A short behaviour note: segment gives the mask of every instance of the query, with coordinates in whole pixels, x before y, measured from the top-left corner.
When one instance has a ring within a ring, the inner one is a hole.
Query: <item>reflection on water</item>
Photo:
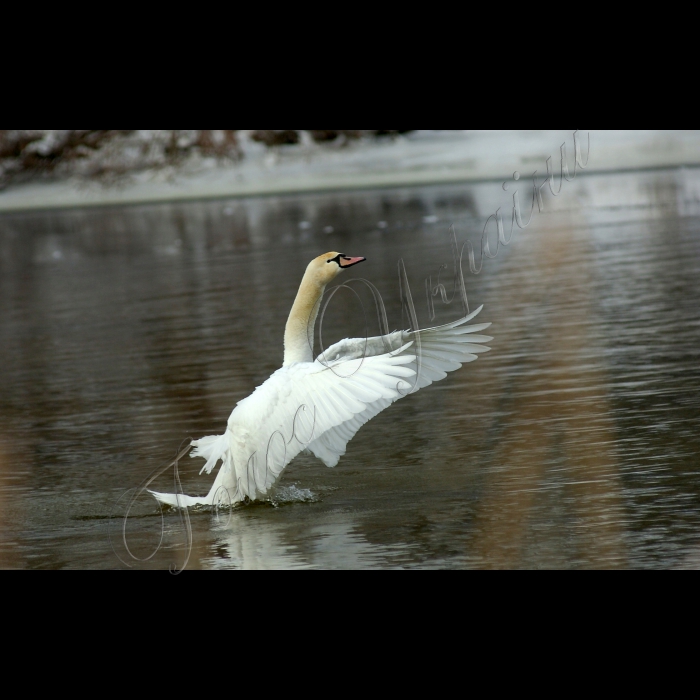
[[[493,352],[439,384],[397,404],[362,429],[337,468],[330,471],[311,457],[301,457],[285,473],[271,502],[240,507],[231,513],[192,512],[192,568],[523,568],[698,567],[700,546],[700,289],[700,172],[692,170],[579,178],[509,247],[467,283],[472,305],[485,303],[484,319],[493,322]],[[449,224],[477,239],[486,217],[505,203],[499,184],[486,184],[5,216],[0,219],[0,568],[120,568],[108,533],[121,531],[114,503],[155,468],[170,461],[184,438],[219,433],[234,405],[281,365],[283,328],[305,265],[316,255],[333,249],[370,258],[361,273],[382,290],[392,329],[401,325],[396,261],[405,259],[422,325],[429,324],[423,280],[450,262]],[[154,503],[140,502],[128,528],[129,545],[142,558],[160,542],[160,517]],[[166,512],[163,546],[145,568],[164,568],[185,561],[187,536],[177,513]],[[351,295],[335,297],[323,342],[363,331],[363,319]],[[187,493],[207,493],[211,481],[189,460],[180,470]],[[458,307],[438,308],[437,324],[457,317]],[[172,474],[155,486],[172,491]]]

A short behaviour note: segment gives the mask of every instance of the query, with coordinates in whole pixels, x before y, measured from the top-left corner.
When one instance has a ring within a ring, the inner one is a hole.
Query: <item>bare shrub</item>
[[[75,175],[85,177],[117,176],[146,169],[178,164],[192,155],[237,160],[241,155],[236,130],[0,130],[0,185],[40,177]]]
[[[236,160],[242,156],[237,130],[0,130],[0,188],[11,182],[19,182],[34,178],[60,177],[111,178],[140,171],[180,165],[197,157]],[[269,146],[291,145],[301,143],[303,131],[320,143],[374,136],[390,136],[407,133],[413,130],[255,130],[251,132],[251,138]]]

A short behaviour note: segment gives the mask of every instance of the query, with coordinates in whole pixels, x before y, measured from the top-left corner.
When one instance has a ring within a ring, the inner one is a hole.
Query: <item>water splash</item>
[[[318,502],[318,498],[310,489],[301,489],[294,485],[283,487],[276,490],[274,497],[268,501],[275,507],[300,503],[313,503]]]

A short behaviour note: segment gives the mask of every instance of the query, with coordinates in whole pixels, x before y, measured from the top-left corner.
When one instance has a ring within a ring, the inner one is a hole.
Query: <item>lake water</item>
[[[230,512],[190,512],[191,547],[182,515],[141,497],[126,524],[126,539],[135,561],[123,544],[124,495],[173,458],[184,439],[222,433],[232,408],[281,365],[284,324],[306,264],[330,249],[369,258],[352,272],[371,281],[382,292],[392,330],[402,326],[397,264],[404,260],[422,327],[459,318],[461,305],[437,305],[435,322],[429,319],[424,280],[447,264],[444,280],[451,292],[450,225],[460,241],[479,238],[486,219],[512,196],[495,183],[0,216],[0,568],[77,569],[153,568],[224,569],[263,568],[700,568],[700,171],[694,169],[578,177],[556,200],[545,193],[545,210],[474,277],[465,266],[470,306],[486,305],[480,319],[492,322],[492,352],[433,386],[394,405],[360,431],[335,470],[303,455],[289,466],[268,501],[243,505]],[[364,316],[356,297],[342,291],[328,310],[323,342],[364,334]],[[179,473],[186,494],[206,494],[214,477],[199,476],[200,461],[181,461]],[[154,484],[156,490],[173,491],[172,468]],[[528,183],[519,182],[521,201],[529,213]]]

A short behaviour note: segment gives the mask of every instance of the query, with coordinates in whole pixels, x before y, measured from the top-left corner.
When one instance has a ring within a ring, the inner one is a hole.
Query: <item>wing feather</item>
[[[447,373],[460,369],[462,365],[477,360],[479,354],[490,351],[490,347],[481,344],[493,341],[492,337],[478,334],[489,328],[491,324],[464,325],[481,313],[483,306],[467,317],[441,327],[413,332],[398,332],[384,338],[374,338],[367,341],[347,340],[332,346],[319,360],[324,361],[326,357],[344,357],[339,364],[340,371],[346,375],[352,365],[353,375],[339,382],[338,388],[359,397],[368,398],[367,390],[373,388],[371,380],[378,382],[384,389],[381,399],[367,402],[365,410],[358,412],[350,419],[333,427],[309,445],[309,449],[329,467],[335,466],[346,451],[348,443],[365,424],[396,401],[411,393],[447,377]],[[386,354],[370,357],[368,352],[386,353],[386,347],[391,347],[392,364],[385,366],[380,361]],[[360,348],[368,350],[364,356],[357,354]],[[420,353],[420,363],[415,356]],[[357,366],[358,358],[363,364]],[[406,384],[399,388],[399,382]]]

